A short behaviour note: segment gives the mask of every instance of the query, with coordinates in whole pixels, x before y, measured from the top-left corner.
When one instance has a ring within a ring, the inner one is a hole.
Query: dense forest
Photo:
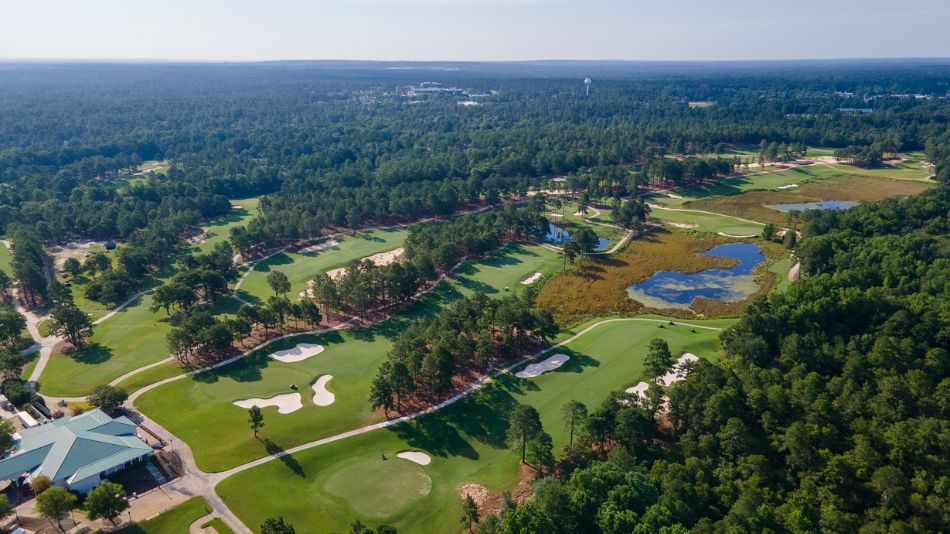
[[[485,519],[478,532],[672,532],[942,532],[950,522],[950,288],[950,189],[944,186],[915,197],[865,205],[846,212],[807,212],[806,236],[797,249],[808,275],[784,293],[773,293],[749,306],[739,323],[721,335],[726,357],[721,367],[702,360],[693,365],[684,381],[665,388],[668,405],[655,393],[643,399],[619,393],[591,410],[575,402],[565,405],[565,422],[578,428],[580,447],[568,448],[553,475],[535,484],[533,499],[520,506],[510,502],[502,516]],[[655,377],[665,372],[671,360],[659,345],[645,362]]]
[[[719,71],[687,66],[673,77],[661,68],[590,65],[600,76],[591,97],[584,97],[578,80],[564,77],[570,70],[534,67],[535,78],[517,77],[509,68],[475,65],[438,75],[441,81],[484,96],[477,106],[458,106],[455,93],[412,100],[397,95],[396,86],[420,82],[416,74],[379,68],[314,64],[206,66],[142,65],[4,65],[0,70],[0,184],[0,232],[15,222],[33,226],[41,239],[59,241],[77,238],[125,238],[160,221],[180,231],[229,210],[227,199],[267,194],[260,219],[235,236],[235,248],[245,252],[277,242],[315,236],[326,226],[351,227],[438,214],[524,192],[543,175],[586,174],[592,190],[622,196],[632,186],[615,167],[669,153],[713,153],[730,144],[776,143],[793,148],[803,144],[842,148],[876,144],[896,150],[926,150],[940,177],[946,175],[948,106],[945,100],[947,66],[925,63],[904,66],[853,64],[775,67],[724,66]],[[139,162],[169,158],[172,169],[145,180],[126,180]],[[726,168],[656,169],[652,171],[701,180],[723,174]],[[711,101],[714,107],[690,108],[691,100]],[[874,113],[845,113],[851,108],[870,108]],[[929,98],[904,98],[920,92]]]

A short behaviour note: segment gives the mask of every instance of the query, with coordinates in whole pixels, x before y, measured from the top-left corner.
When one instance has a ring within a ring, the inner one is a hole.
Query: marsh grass
[[[582,316],[620,312],[634,312],[644,309],[643,305],[630,299],[626,291],[630,285],[641,282],[658,271],[671,270],[687,273],[692,273],[711,268],[728,268],[736,264],[736,260],[699,254],[717,245],[733,241],[724,237],[689,232],[669,231],[660,229],[633,241],[621,253],[608,257],[598,257],[579,261],[576,267],[558,276],[546,284],[538,296],[537,303],[540,308],[550,310],[560,322],[566,322]],[[676,310],[678,315],[693,315],[687,310]]]

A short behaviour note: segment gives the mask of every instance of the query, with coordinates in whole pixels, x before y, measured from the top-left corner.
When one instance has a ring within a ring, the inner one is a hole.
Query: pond
[[[647,306],[655,308],[689,308],[697,297],[702,297],[730,302],[740,301],[748,297],[758,290],[753,273],[754,268],[766,260],[757,246],[751,243],[732,243],[717,246],[703,253],[703,255],[731,258],[739,261],[736,265],[727,269],[708,269],[689,274],[671,271],[661,271],[640,283],[629,287],[626,291],[631,298]]]
[[[858,202],[850,201],[819,201],[810,203],[786,204],[769,205],[768,207],[782,212],[795,211],[802,211],[811,209],[822,210],[848,210],[858,205]]]
[[[557,244],[562,244],[570,239],[571,235],[568,231],[552,223],[549,223],[549,230],[545,237],[546,241]],[[605,250],[612,244],[611,240],[602,237],[598,237],[598,245],[594,250],[601,251]]]

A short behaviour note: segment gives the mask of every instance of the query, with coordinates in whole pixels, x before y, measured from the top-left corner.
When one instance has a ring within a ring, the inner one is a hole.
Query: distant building
[[[111,418],[100,410],[96,409],[77,416],[64,417],[46,424],[24,429],[14,434],[14,451],[0,462],[0,480],[20,480],[31,481],[40,476],[46,476],[55,484],[80,492],[87,492],[108,476],[149,458],[152,453],[151,448],[137,436],[135,423],[125,417]]]

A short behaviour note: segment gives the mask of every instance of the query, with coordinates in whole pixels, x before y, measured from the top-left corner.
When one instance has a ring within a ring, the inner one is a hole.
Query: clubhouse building
[[[112,474],[148,459],[153,450],[137,436],[135,423],[125,417],[112,418],[97,408],[77,416],[63,417],[49,423],[21,430],[14,434],[13,451],[0,461],[0,480],[10,480],[18,482],[30,482],[39,476],[46,476],[55,484],[84,494]]]

